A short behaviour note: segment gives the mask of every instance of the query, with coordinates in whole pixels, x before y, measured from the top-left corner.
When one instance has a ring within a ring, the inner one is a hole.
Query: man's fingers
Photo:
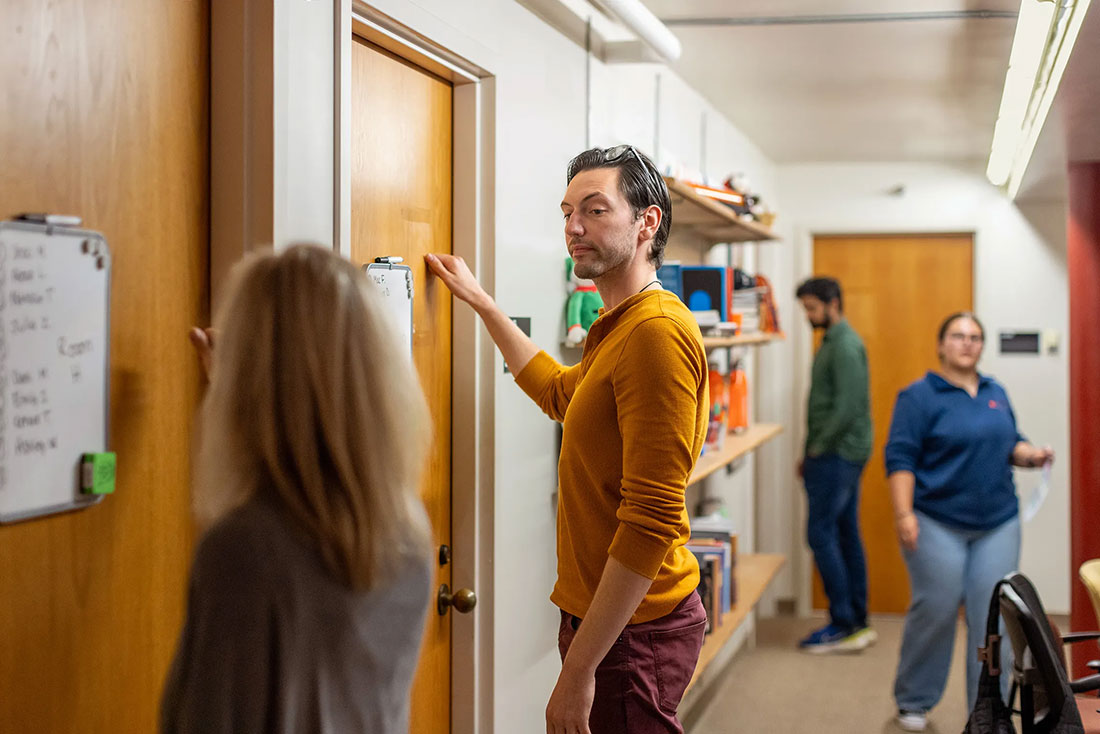
[[[425,256],[431,270],[441,279],[448,284],[454,281],[456,274],[451,263],[443,259],[443,256],[429,254]]]
[[[587,724],[581,725],[557,721],[551,721],[548,717],[546,730],[548,734],[591,734]]]
[[[427,263],[430,270],[438,276],[442,277],[443,272],[445,272],[441,262],[438,257],[430,253],[425,255],[425,260]]]

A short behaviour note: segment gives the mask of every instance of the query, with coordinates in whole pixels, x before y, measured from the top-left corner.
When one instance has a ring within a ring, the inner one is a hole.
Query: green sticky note
[[[113,493],[115,489],[116,463],[116,454],[112,452],[101,452],[99,453],[87,453],[82,456],[81,488],[84,493],[101,495]]]

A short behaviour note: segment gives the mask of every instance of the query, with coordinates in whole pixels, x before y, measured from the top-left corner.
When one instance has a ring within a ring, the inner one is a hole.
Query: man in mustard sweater
[[[561,209],[565,219],[565,240],[579,277],[593,279],[606,305],[587,335],[581,364],[564,368],[526,337],[483,290],[460,257],[428,254],[427,264],[449,289],[478,312],[521,388],[552,418],[563,423],[557,532],[558,578],[550,599],[562,610],[558,642],[564,665],[546,709],[547,734],[638,734],[682,732],[675,712],[694,671],[704,634],[705,614],[696,589],[699,579],[698,564],[685,546],[690,534],[684,498],[686,483],[703,446],[707,417],[707,363],[697,323],[682,302],[656,279],[671,224],[671,202],[665,183],[652,163],[631,146],[584,151],[570,162]]]

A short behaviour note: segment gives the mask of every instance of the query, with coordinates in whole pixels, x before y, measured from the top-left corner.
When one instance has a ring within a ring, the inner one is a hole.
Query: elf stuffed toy
[[[570,293],[566,311],[566,333],[565,342],[567,346],[574,347],[582,345],[592,324],[599,315],[599,311],[604,305],[595,285],[591,280],[582,279],[576,275],[572,258],[566,258],[568,289]]]

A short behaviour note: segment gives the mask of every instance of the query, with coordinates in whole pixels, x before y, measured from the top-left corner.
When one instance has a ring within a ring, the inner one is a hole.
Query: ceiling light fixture
[[[1014,196],[1026,168],[1056,92],[1091,0],[1022,0],[988,165],[987,178],[997,186],[1008,184],[1009,195]]]

